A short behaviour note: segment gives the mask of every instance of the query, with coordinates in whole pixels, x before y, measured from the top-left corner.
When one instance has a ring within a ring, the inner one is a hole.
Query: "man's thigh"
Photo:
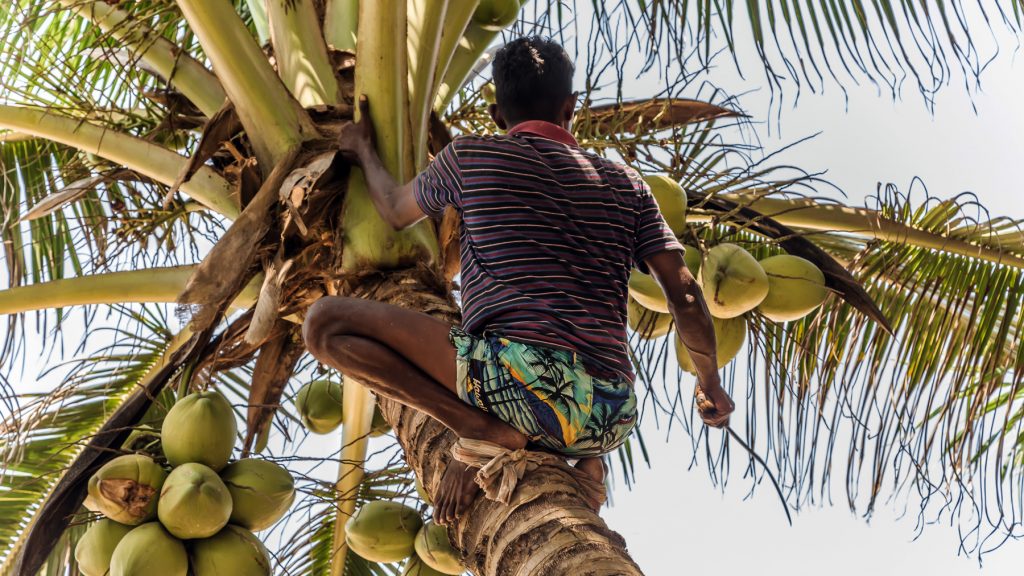
[[[456,388],[456,352],[449,340],[450,324],[421,312],[371,300],[346,297],[327,297],[317,303],[317,314],[324,314],[323,324],[328,330],[341,334],[370,338],[387,346],[431,377],[454,392]]]

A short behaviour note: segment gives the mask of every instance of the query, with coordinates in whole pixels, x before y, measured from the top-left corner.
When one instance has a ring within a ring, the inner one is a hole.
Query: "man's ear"
[[[508,126],[506,121],[498,108],[496,104],[490,104],[488,107],[489,114],[499,129],[503,130],[507,130]]]
[[[565,99],[560,114],[560,122],[567,129],[571,128],[572,123],[575,113],[578,97],[577,93],[573,93]]]

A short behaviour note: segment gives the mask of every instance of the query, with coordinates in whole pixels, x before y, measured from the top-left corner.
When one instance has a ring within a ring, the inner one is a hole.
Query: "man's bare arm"
[[[719,427],[727,425],[734,408],[734,404],[722,387],[717,366],[716,341],[713,323],[700,289],[686,265],[682,251],[668,250],[656,253],[644,260],[652,274],[662,287],[680,339],[689,352],[698,376],[698,384],[708,400],[714,404],[714,409],[701,410],[702,417],[708,425]]]
[[[363,170],[371,198],[376,208],[384,220],[398,231],[414,224],[426,217],[415,201],[412,182],[402,184],[397,181],[384,166],[376,150],[374,142],[374,128],[369,115],[369,105],[365,97],[361,97],[359,102],[361,118],[359,122],[346,125],[340,131],[337,143],[339,152],[351,162],[360,166]]]

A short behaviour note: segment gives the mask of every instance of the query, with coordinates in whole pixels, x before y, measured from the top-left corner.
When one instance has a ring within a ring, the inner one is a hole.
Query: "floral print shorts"
[[[516,342],[493,334],[476,337],[453,326],[448,337],[457,351],[457,382],[459,397],[465,402],[492,414],[523,433],[533,444],[571,458],[595,457],[612,451],[624,442],[635,425],[637,416],[636,397],[631,383],[619,376],[609,379],[595,377],[588,373],[582,361],[573,351]]]

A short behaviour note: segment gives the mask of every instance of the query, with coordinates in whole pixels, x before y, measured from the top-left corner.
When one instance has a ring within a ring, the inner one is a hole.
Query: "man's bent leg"
[[[527,443],[524,435],[491,415],[461,401],[456,394],[455,351],[448,339],[448,325],[427,315],[377,302],[351,298],[330,297],[319,300],[309,311],[303,332],[307,347],[317,359],[364,384],[376,393],[426,413],[452,429],[460,438],[484,440],[512,449],[522,448]],[[457,462],[451,462],[445,473],[435,507],[435,521],[448,523],[472,502],[478,490],[473,478],[476,472]]]

